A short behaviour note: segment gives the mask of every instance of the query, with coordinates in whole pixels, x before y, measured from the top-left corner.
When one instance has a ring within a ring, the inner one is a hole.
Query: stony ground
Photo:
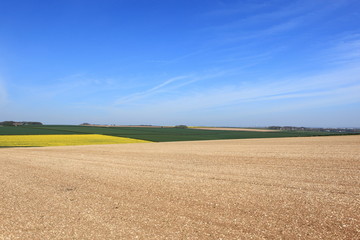
[[[134,144],[61,147],[0,149],[0,239],[276,239],[360,239],[360,136],[335,136],[329,137],[260,139]]]

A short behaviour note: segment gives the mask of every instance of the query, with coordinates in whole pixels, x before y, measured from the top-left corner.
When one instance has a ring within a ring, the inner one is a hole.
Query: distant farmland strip
[[[78,134],[78,132],[71,131],[64,129],[62,130],[54,128],[37,127],[23,126],[20,126],[16,127],[0,127],[0,136],[3,135],[44,135],[63,134]],[[82,133],[85,134],[87,133]]]
[[[47,125],[36,127],[36,129],[51,132],[57,131],[57,133],[64,134],[99,134],[112,136],[123,137],[138,139],[157,142],[180,141],[205,140],[228,139],[238,139],[261,138],[270,138],[293,137],[321,136],[338,135],[337,133],[315,132],[310,132],[304,131],[300,132],[292,131],[265,132],[253,131],[240,131],[218,130],[187,129],[167,128],[155,128],[147,127],[149,128],[137,127],[104,127],[82,126],[56,125]],[[33,127],[29,126],[22,129],[30,128],[29,129]]]
[[[78,135],[95,134],[136,139],[154,142],[188,141],[203,140],[237,139],[264,138],[302,137],[317,136],[342,135],[338,133],[319,132],[299,131],[282,131],[272,132],[246,131],[217,130],[191,129],[166,128],[136,127],[102,127],[88,126],[66,125],[46,125],[42,126],[0,127],[0,139],[2,135]]]
[[[0,147],[20,147],[43,146],[61,146],[84,145],[109,144],[134,143],[136,143],[149,142],[142,140],[128,138],[108,136],[95,134],[87,134],[81,135],[69,134],[64,135],[14,135],[0,136]]]

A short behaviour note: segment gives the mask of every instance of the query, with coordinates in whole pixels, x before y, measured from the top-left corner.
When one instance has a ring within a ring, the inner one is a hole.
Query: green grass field
[[[266,132],[248,131],[235,131],[213,130],[206,130],[190,128],[188,129],[166,128],[162,128],[126,127],[100,127],[86,126],[64,125],[45,125],[43,126],[30,126],[8,127],[0,127],[0,137],[3,135],[51,135],[62,134],[60,135],[69,134],[98,134],[112,136],[123,137],[157,142],[180,141],[207,140],[232,139],[266,138],[298,137],[319,136],[340,135],[337,133],[316,132],[300,131],[293,131]]]

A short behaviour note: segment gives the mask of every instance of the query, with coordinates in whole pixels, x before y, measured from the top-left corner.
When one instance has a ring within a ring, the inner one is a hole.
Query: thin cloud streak
[[[232,42],[246,41],[250,40],[264,38],[262,37],[275,35],[294,30],[305,25],[315,22],[337,9],[348,4],[351,1],[343,1],[339,1],[333,2],[324,7],[323,4],[320,8],[317,4],[307,2],[304,5],[303,1],[298,1],[283,8],[277,11],[269,13],[262,13],[258,14],[222,25],[213,26],[202,29],[205,32],[217,32],[223,44],[228,44]],[[255,29],[250,31],[242,30],[245,28]],[[273,23],[272,25],[268,25],[268,23]]]
[[[346,34],[346,35],[334,40],[335,42],[334,44],[335,46],[327,50],[328,51],[319,57],[319,59],[329,64],[336,65],[343,64],[341,65],[349,64],[360,63],[360,34],[358,33],[349,33],[351,34]]]
[[[161,83],[156,86],[144,91],[138,92],[125,97],[119,98],[121,99],[116,100],[115,105],[120,105],[126,103],[133,102],[131,101],[139,100],[144,98],[155,94],[161,91],[164,91],[164,87],[167,86],[172,83],[177,81],[189,78],[189,76],[179,76],[167,80]]]
[[[304,18],[315,15],[317,16],[325,14],[333,10],[346,5],[352,1],[344,0],[339,0],[337,1],[333,1],[325,6],[321,4],[310,1],[303,1],[289,2],[289,4],[276,11],[267,11],[264,13],[253,14],[251,15],[229,23],[221,25],[213,26],[205,29],[208,30],[215,30],[219,31],[224,30],[231,30],[242,27],[246,25],[252,25],[260,23],[275,22],[281,19],[283,22],[287,22],[293,19]],[[237,8],[233,6],[228,11],[230,15],[238,12],[242,12],[244,8],[242,5]],[[262,4],[259,9],[264,8],[271,5]],[[208,14],[211,16],[217,16],[212,14]],[[258,8],[254,8],[253,11],[257,9]],[[225,14],[226,12],[224,9],[223,11]],[[222,17],[222,14],[218,15]]]
[[[265,106],[271,102],[283,99],[293,100],[302,103],[302,107],[310,107],[320,102],[328,104],[333,104],[337,102],[341,102],[341,104],[360,102],[360,97],[358,93],[360,88],[360,67],[353,69],[344,69],[321,75],[315,75],[311,77],[299,79],[294,79],[286,81],[280,81],[279,82],[253,86],[239,87],[223,87],[220,89],[214,89],[206,90],[200,93],[192,94],[164,103],[160,102],[152,106],[143,106],[147,108],[152,108],[164,111],[171,111],[174,109],[170,106],[177,106],[176,111],[184,111],[201,110],[221,107],[234,106],[239,107],[245,104],[252,103],[261,102],[265,105],[258,110],[261,111],[266,108]]]
[[[113,105],[116,106],[126,104],[133,102],[156,95],[162,93],[166,93],[183,87],[205,79],[210,79],[222,76],[230,71],[218,71],[220,72],[205,74],[201,76],[191,75],[186,75],[174,77],[167,80],[161,83],[156,86],[144,91],[137,92],[128,96],[117,99]],[[176,83],[178,84],[171,84]]]

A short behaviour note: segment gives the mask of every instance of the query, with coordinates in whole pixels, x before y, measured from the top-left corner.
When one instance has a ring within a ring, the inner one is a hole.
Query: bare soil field
[[[323,137],[227,140],[186,142],[152,143],[32,148],[16,148],[0,149],[0,239],[360,239],[360,135]]]
[[[223,127],[194,127],[195,129],[208,130],[219,130],[236,131],[243,131],[260,132],[279,132],[280,130],[265,129],[247,128],[241,128]]]

